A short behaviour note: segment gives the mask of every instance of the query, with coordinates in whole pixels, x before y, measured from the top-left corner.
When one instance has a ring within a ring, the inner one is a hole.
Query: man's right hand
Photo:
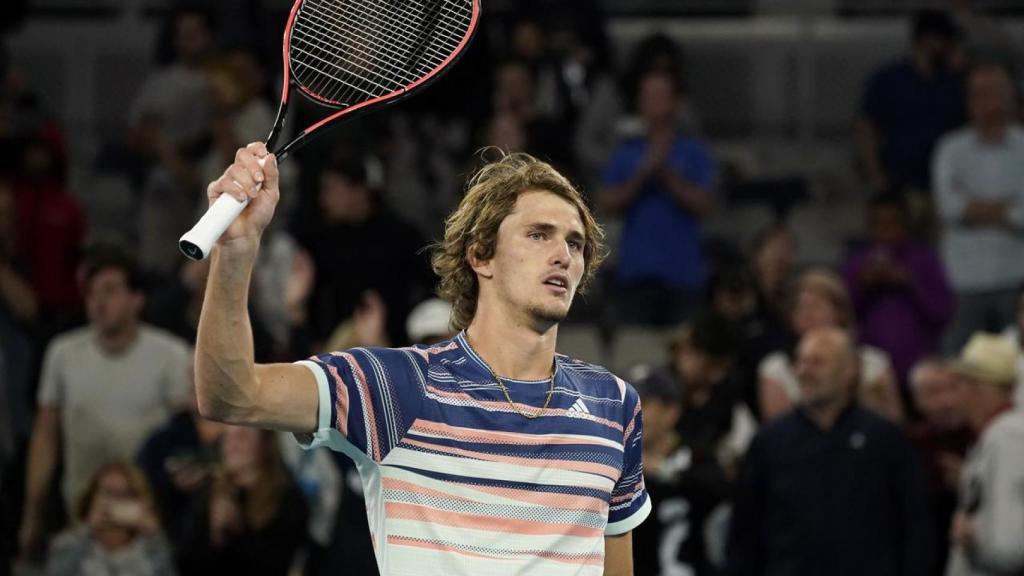
[[[226,169],[222,176],[210,184],[207,191],[208,199],[211,205],[223,194],[229,194],[241,202],[248,198],[250,203],[237,219],[233,222],[221,237],[218,243],[221,247],[236,246],[246,247],[256,243],[271,220],[280,195],[279,186],[279,176],[276,157],[268,153],[264,144],[256,142],[236,151],[234,163]],[[265,160],[261,167],[260,159]]]

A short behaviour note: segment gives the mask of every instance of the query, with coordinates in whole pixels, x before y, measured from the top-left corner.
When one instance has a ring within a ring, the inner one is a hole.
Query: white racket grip
[[[235,220],[248,204],[248,199],[242,203],[228,193],[220,196],[194,226],[179,239],[179,248],[186,257],[197,261],[206,259],[209,255],[213,245],[230,225]]]
[[[196,261],[204,260],[208,257],[214,244],[231,224],[236,219],[249,203],[249,198],[241,202],[230,195],[225,193],[220,196],[194,226],[179,239],[179,249],[187,257]],[[261,168],[266,163],[266,157],[257,160]]]

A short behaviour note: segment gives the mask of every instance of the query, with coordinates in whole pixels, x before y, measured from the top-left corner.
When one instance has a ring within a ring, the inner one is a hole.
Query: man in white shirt
[[[43,527],[44,505],[59,457],[63,457],[64,469],[61,493],[67,506],[72,506],[93,473],[105,463],[113,460],[131,461],[146,438],[187,402],[191,380],[189,376],[190,354],[187,344],[174,336],[139,323],[143,297],[132,262],[118,253],[103,253],[86,265],[85,302],[90,325],[58,336],[47,348],[39,389],[39,408],[35,421],[28,455],[25,507],[18,541],[24,558],[39,550]]]
[[[940,143],[933,161],[934,182],[939,215],[943,224],[943,255],[951,281],[958,295],[958,312],[948,334],[947,349],[955,349],[962,345],[970,334],[978,330],[999,331],[1012,316],[1015,308],[1015,288],[1024,278],[1024,180],[1024,130],[1012,120],[1016,117],[1013,88],[1005,67],[993,64],[978,65],[971,71],[968,81],[970,125],[945,136]]]

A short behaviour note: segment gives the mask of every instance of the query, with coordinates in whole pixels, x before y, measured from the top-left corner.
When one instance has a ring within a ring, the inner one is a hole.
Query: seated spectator
[[[1024,413],[1012,408],[1012,400],[1017,381],[1017,351],[1013,345],[994,334],[978,333],[971,337],[954,366],[960,402],[965,410],[969,424],[977,436],[977,443],[970,449],[961,474],[958,506],[951,528],[952,550],[947,571],[948,576],[985,576],[995,574],[1018,574],[1024,572],[1024,493],[1024,450]]]
[[[829,271],[810,271],[801,276],[795,287],[789,319],[792,332],[799,338],[816,328],[831,327],[849,329],[854,325],[849,297],[840,279]],[[861,405],[877,412],[895,422],[902,422],[904,413],[890,361],[884,353],[874,347],[858,346],[859,361],[857,397]],[[781,415],[798,403],[800,388],[793,357],[787,350],[779,350],[765,357],[759,368],[759,400],[763,421],[769,421]]]
[[[84,272],[86,308],[90,324],[57,337],[46,350],[38,396],[39,405],[29,449],[25,504],[19,538],[23,554],[30,555],[42,545],[44,506],[59,461],[63,463],[62,495],[68,505],[80,493],[94,472],[103,462],[134,459],[143,441],[185,404],[190,386],[189,350],[182,340],[139,322],[144,299],[138,274],[132,261],[119,251],[97,251],[88,261]]]
[[[1018,350],[1019,359],[1018,362],[1018,384],[1015,395],[1015,404],[1019,409],[1024,409],[1024,283],[1018,288],[1017,297],[1016,312],[1014,316],[1014,320],[1003,332],[1003,336],[1010,340]]]
[[[908,440],[896,426],[878,415],[858,406],[858,353],[852,338],[840,328],[829,326],[807,330],[796,349],[796,371],[801,391],[797,408],[763,427],[754,439],[742,463],[736,485],[729,541],[730,574],[738,576],[787,574],[793,576],[927,575],[930,560],[927,497],[925,475]]]
[[[882,67],[869,78],[864,89],[856,135],[858,155],[870,186],[875,192],[911,189],[924,194],[931,190],[929,163],[934,147],[941,136],[964,122],[963,80],[951,69],[955,30],[947,14],[936,10],[923,10],[915,14],[911,26],[911,51],[909,55]]]
[[[965,413],[956,392],[953,372],[947,364],[938,360],[925,360],[915,365],[910,374],[910,389],[916,409],[922,419],[910,426],[909,435],[918,452],[923,458],[928,476],[931,517],[933,562],[931,573],[940,576],[944,573],[949,550],[949,526],[956,506],[957,490],[962,462],[968,448],[973,441],[973,434],[968,427]]]
[[[223,429],[222,424],[199,417],[195,396],[192,391],[187,407],[174,415],[167,424],[157,430],[146,440],[137,457],[138,464],[152,487],[156,503],[159,509],[165,533],[176,548],[180,543],[184,515],[191,501],[208,485],[219,465],[219,442]]]
[[[178,558],[179,571],[183,574],[196,575],[249,574],[286,575],[307,538],[308,509],[302,493],[289,475],[281,459],[275,432],[232,426],[224,431],[221,446],[222,471],[208,488],[193,501],[184,521],[184,531]]]
[[[110,463],[100,467],[89,481],[75,509],[73,526],[56,537],[50,548],[45,570],[46,576],[173,576],[175,572],[170,548],[160,532],[157,510],[144,477],[140,471],[126,463]]]
[[[652,498],[653,511],[646,521],[634,529],[633,538],[634,573],[639,574],[709,574],[713,554],[709,554],[704,527],[714,511],[725,499],[729,490],[729,481],[714,455],[694,450],[678,431],[683,411],[683,398],[678,383],[665,372],[657,371],[636,382],[636,387],[644,407],[643,422],[646,440],[643,445],[644,483]]]
[[[953,313],[955,302],[940,259],[931,246],[913,240],[909,233],[909,217],[903,198],[895,194],[883,194],[872,199],[870,209],[870,241],[850,252],[843,267],[843,276],[856,312],[859,342],[876,347],[889,355],[897,378],[904,390],[910,368],[924,357],[937,351],[941,334]]]
[[[661,72],[652,72],[641,80],[638,87],[638,108],[646,123],[644,136],[624,142],[615,150],[608,164],[598,204],[605,214],[621,216],[624,224],[618,254],[617,279],[620,291],[620,319],[631,324],[672,325],[685,321],[697,303],[698,294],[704,287],[706,274],[702,243],[701,220],[712,207],[715,166],[711,152],[704,143],[684,135],[678,129],[678,84],[674,76]]]
[[[963,345],[968,337],[977,330],[999,331],[1013,315],[1016,305],[1016,288],[1024,279],[1024,188],[1020,184],[1024,179],[1024,131],[1017,120],[1018,112],[1013,87],[1006,69],[997,65],[983,64],[972,68],[968,80],[970,125],[949,134],[942,139],[935,154],[933,167],[939,215],[943,226],[942,253],[958,302],[955,319],[948,334],[947,349],[954,350]]]

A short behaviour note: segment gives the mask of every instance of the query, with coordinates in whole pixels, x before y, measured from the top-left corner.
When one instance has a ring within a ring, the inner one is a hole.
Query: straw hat
[[[1018,351],[1012,342],[1008,339],[999,335],[988,333],[978,332],[973,335],[962,351],[960,356],[952,365],[954,371],[967,377],[1001,387],[1010,388],[1016,386],[1017,376]]]

